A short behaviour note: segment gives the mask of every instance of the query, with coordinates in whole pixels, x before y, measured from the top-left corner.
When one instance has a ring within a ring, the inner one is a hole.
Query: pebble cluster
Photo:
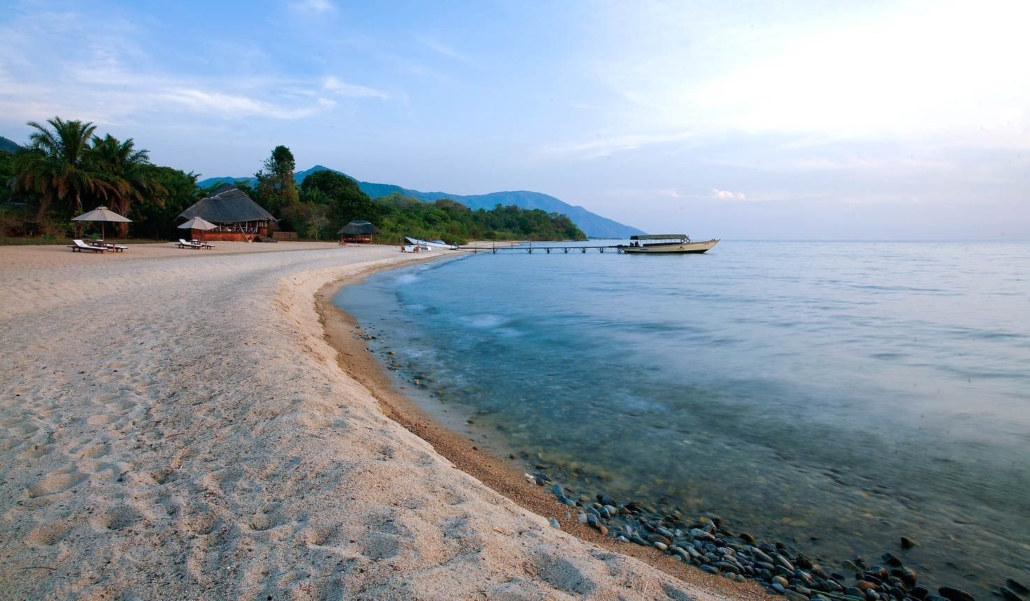
[[[892,553],[884,553],[878,562],[868,562],[861,558],[842,561],[839,568],[828,568],[820,565],[820,558],[810,558],[799,552],[790,550],[782,543],[759,542],[749,533],[730,533],[718,517],[690,520],[675,510],[659,512],[635,502],[619,503],[610,495],[582,496],[572,499],[544,473],[525,474],[529,481],[542,486],[548,486],[558,501],[578,512],[579,521],[618,541],[655,548],[709,573],[740,581],[753,580],[765,585],[768,593],[781,595],[792,601],[975,601],[974,596],[960,589],[949,587],[932,588],[919,582],[918,574]],[[1010,579],[993,594],[1007,601],[1030,601],[1030,591],[1019,582]],[[917,542],[903,536],[900,543],[903,548],[914,546]],[[557,521],[551,519],[552,526],[558,527]]]

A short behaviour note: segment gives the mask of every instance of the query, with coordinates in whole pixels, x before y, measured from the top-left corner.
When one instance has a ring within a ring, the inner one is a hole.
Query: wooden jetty
[[[549,255],[554,251],[561,251],[566,254],[577,250],[584,254],[591,250],[595,250],[600,253],[613,252],[619,253],[623,252],[620,246],[614,245],[585,246],[568,244],[536,246],[530,243],[511,243],[513,244],[500,246],[494,245],[488,247],[478,246],[462,247],[456,250],[475,253],[484,252],[489,252],[493,254],[500,252],[525,252],[531,255],[535,251],[542,251]]]

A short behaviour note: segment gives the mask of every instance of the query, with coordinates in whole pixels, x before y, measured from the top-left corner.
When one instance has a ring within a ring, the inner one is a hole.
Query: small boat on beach
[[[405,237],[409,244],[420,248],[424,251],[430,250],[432,247],[455,250],[459,247],[453,244],[449,244],[441,240],[428,241],[410,237]]]
[[[617,245],[619,253],[636,254],[699,254],[708,251],[718,243],[718,239],[700,242],[693,242],[688,236],[681,234],[656,234],[652,235],[639,235],[630,237],[631,243],[627,245]]]

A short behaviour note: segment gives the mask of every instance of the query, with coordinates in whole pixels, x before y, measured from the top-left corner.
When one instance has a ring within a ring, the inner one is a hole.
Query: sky
[[[1030,239],[1030,7],[1026,1],[847,1],[708,2],[483,0],[462,2],[302,0],[135,2],[0,0],[0,135],[24,144],[32,122],[58,117],[91,121],[105,132],[149,150],[151,161],[207,176],[251,176],[278,144],[290,147],[301,170],[320,163],[366,181],[465,195],[517,189],[542,192],[645,231],[731,239]]]

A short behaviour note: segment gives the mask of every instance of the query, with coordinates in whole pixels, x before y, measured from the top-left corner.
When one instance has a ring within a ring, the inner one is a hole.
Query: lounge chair
[[[85,243],[82,239],[73,239],[73,245],[68,246],[75,252],[82,252],[88,250],[95,253],[98,252],[103,253],[108,248],[101,246],[96,246]]]
[[[123,245],[111,244],[105,244],[106,248],[111,251],[116,252],[121,252],[126,251],[128,247]]]
[[[178,246],[180,248],[186,248],[199,249],[203,247],[198,243],[193,242],[183,239],[179,239]]]

